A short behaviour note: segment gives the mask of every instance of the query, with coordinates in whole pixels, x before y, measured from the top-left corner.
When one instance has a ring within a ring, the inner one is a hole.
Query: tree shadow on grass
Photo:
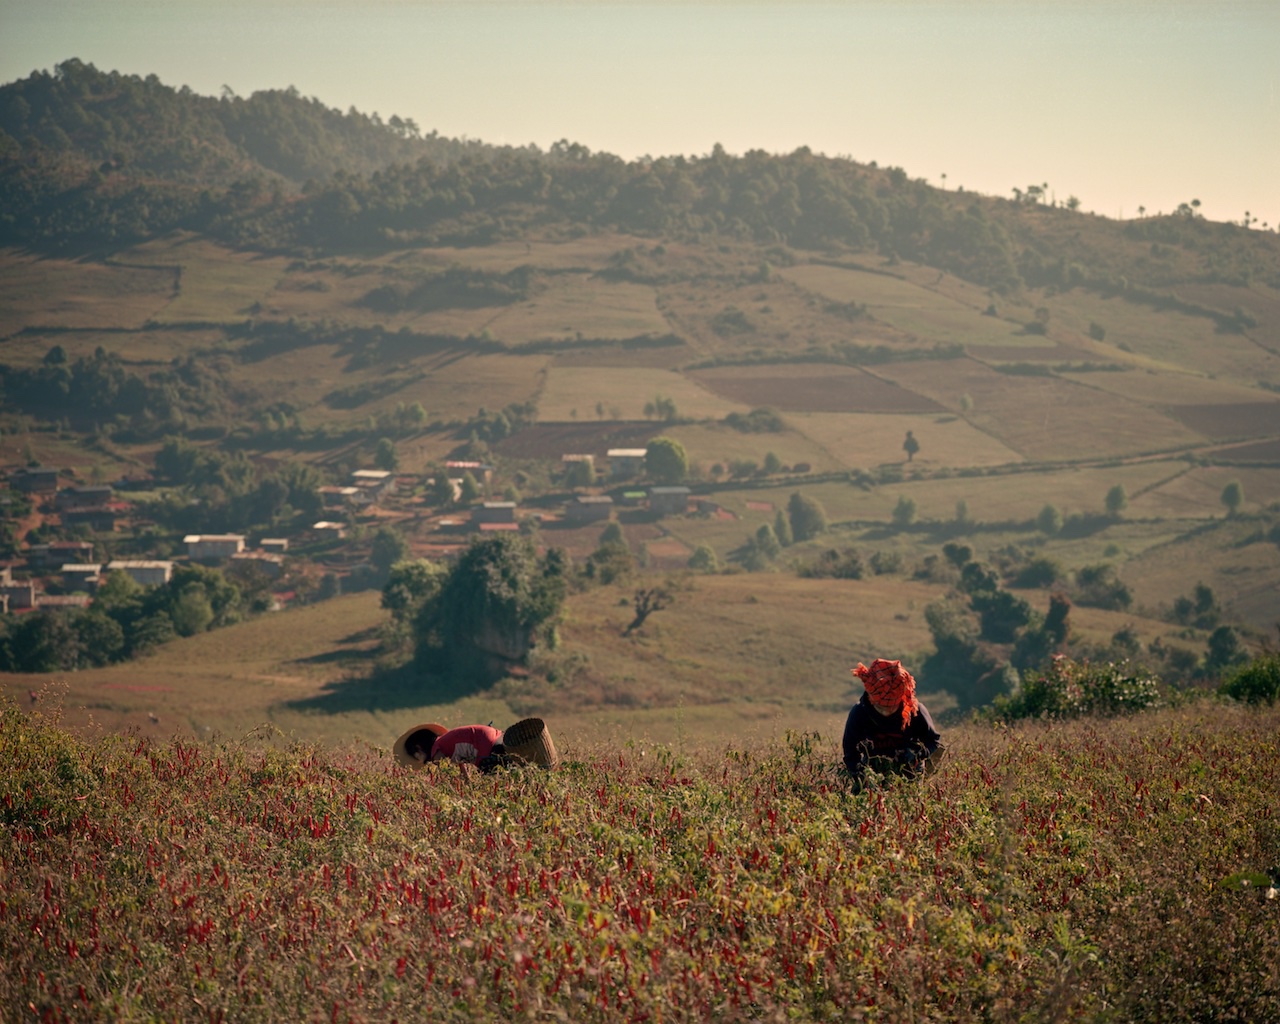
[[[444,673],[424,670],[420,665],[411,662],[403,665],[391,667],[374,666],[368,673],[353,674],[325,685],[319,693],[311,697],[286,702],[285,706],[293,710],[338,714],[356,711],[395,711],[418,706],[450,703],[488,688],[489,681],[478,677],[462,678]],[[351,656],[351,652],[333,652],[305,660],[312,662],[319,660],[338,661]],[[377,652],[356,652],[360,656],[373,657]]]

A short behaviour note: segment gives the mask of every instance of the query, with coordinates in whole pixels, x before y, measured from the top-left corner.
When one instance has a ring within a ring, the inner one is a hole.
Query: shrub
[[[1219,693],[1230,698],[1251,704],[1274,703],[1280,696],[1280,654],[1267,654],[1255,658],[1251,663],[1238,669],[1224,680],[1217,689]]]
[[[695,571],[713,573],[719,571],[719,561],[715,550],[707,544],[702,544],[695,549],[688,562],[688,568]]]
[[[1127,609],[1132,602],[1132,593],[1128,586],[1117,578],[1113,567],[1104,564],[1079,568],[1076,573],[1076,582],[1078,589],[1076,600],[1079,605],[1119,611]]]
[[[825,551],[811,564],[799,567],[798,575],[804,578],[862,579],[864,574],[864,567],[860,556],[857,551],[851,548],[842,551],[833,548]]]
[[[989,716],[1004,721],[1028,718],[1073,718],[1088,714],[1112,716],[1145,710],[1159,706],[1162,702],[1160,681],[1153,675],[1127,661],[1092,664],[1087,661],[1078,662],[1066,656],[1056,656],[1046,669],[1023,672],[1019,688],[1010,696],[997,698]]]
[[[780,416],[773,410],[766,408],[756,408],[745,414],[734,412],[729,413],[723,421],[726,426],[744,433],[776,433],[784,430],[785,426]]]
[[[813,538],[826,531],[828,524],[826,513],[822,505],[814,498],[795,492],[790,497],[787,510],[793,538],[797,542],[802,542]]]
[[[1026,563],[1017,573],[1014,579],[1015,586],[1027,588],[1048,588],[1064,577],[1064,573],[1060,564],[1055,560],[1047,556],[1039,556]]]

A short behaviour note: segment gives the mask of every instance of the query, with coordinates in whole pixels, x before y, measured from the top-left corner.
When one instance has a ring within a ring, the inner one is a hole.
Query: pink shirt
[[[501,742],[502,732],[489,726],[473,725],[453,728],[435,739],[432,749],[431,760],[450,760],[457,762],[475,763],[489,755],[495,744]]]

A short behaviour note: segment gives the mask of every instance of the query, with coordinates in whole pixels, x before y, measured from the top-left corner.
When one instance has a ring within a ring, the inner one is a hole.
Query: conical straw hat
[[[437,723],[426,723],[413,726],[395,741],[392,750],[393,754],[399,762],[407,766],[417,768],[424,764],[408,753],[407,747],[409,740],[421,733],[429,733],[436,737],[442,735],[447,731],[446,727]]]
[[[539,718],[527,718],[516,723],[504,731],[502,742],[507,753],[517,755],[526,761],[548,768],[558,767],[559,759],[552,737],[543,720]]]

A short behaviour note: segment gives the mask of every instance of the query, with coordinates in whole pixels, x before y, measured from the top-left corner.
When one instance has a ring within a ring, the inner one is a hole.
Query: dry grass
[[[608,232],[561,241],[541,239],[501,242],[481,247],[438,247],[414,250],[393,261],[402,266],[419,266],[432,269],[444,266],[457,265],[498,273],[503,273],[526,265],[547,271],[561,271],[603,268],[616,252],[635,247],[650,249],[653,243],[649,240]]]
[[[955,415],[887,414],[860,413],[844,414],[816,413],[788,414],[788,422],[822,448],[830,458],[846,468],[872,468],[886,464],[905,463],[906,455],[902,447],[907,430],[911,430],[921,446],[911,465],[924,469],[978,467],[1019,463],[1024,460],[1019,453],[973,424]]]
[[[669,326],[657,307],[654,289],[650,286],[623,282],[611,282],[582,274],[552,279],[535,298],[497,311],[487,326],[493,336],[510,345],[545,339],[560,340],[581,337],[592,339],[624,339],[649,335],[660,336],[669,333]]]
[[[1127,400],[1157,407],[1214,403],[1253,403],[1263,398],[1265,393],[1256,388],[1229,381],[1214,380],[1199,372],[1177,370],[1136,369],[1122,372],[1063,373],[1063,377],[1081,386],[1117,395]]]
[[[1136,602],[1150,609],[1169,608],[1178,596],[1191,595],[1196,583],[1203,582],[1213,589],[1224,609],[1225,622],[1245,625],[1273,644],[1277,639],[1276,630],[1280,625],[1280,546],[1259,538],[1255,521],[1222,521],[1208,529],[1189,532],[1135,556],[1123,566],[1122,577],[1133,587]]]
[[[1195,467],[1161,485],[1130,500],[1129,515],[1153,518],[1188,519],[1222,516],[1227,511],[1221,500],[1222,489],[1232,480],[1240,481],[1246,499],[1240,511],[1247,513],[1280,501],[1280,474],[1274,469],[1239,467]]]
[[[266,721],[302,739],[334,743],[362,739],[383,747],[415,721],[491,721],[501,726],[527,714],[545,714],[568,736],[605,735],[641,738],[684,729],[701,736],[739,735],[744,728],[775,738],[788,727],[837,734],[855,692],[848,666],[882,654],[915,663],[932,646],[923,610],[947,588],[898,576],[870,577],[861,581],[807,580],[783,572],[675,578],[675,605],[656,614],[631,638],[623,633],[632,616],[630,585],[594,589],[569,597],[557,659],[568,659],[559,683],[510,682],[493,689],[446,696],[424,683],[421,698],[407,679],[386,690],[371,681],[378,629],[386,618],[372,592],[270,615],[166,646],[135,663],[55,677],[2,676],[0,689],[25,704],[27,690],[55,683],[64,688],[67,725],[149,735],[239,736]],[[1071,622],[1080,635],[1101,641],[1128,625],[1145,641],[1172,636],[1172,626],[1131,614],[1076,609]],[[1172,581],[1137,574],[1147,563],[1140,557],[1122,572],[1144,603],[1159,604],[1145,594],[1179,594],[1193,586],[1186,564]],[[632,541],[694,547],[693,520],[673,519],[660,524],[671,536],[652,526],[627,527]],[[1258,566],[1254,578],[1280,579],[1280,552],[1250,547],[1236,561]],[[772,514],[755,512],[732,526],[743,539]],[[1241,592],[1227,592],[1222,576],[1203,577],[1235,605]],[[600,526],[580,530],[584,552],[597,541]],[[1193,565],[1209,551],[1198,546],[1175,560]],[[1023,594],[1038,608],[1048,607],[1045,591]],[[943,711],[951,698],[930,694],[930,707]],[[1155,569],[1172,561],[1165,552],[1155,556]],[[543,539],[552,544],[565,540],[549,529]],[[1231,558],[1230,551],[1214,551],[1213,559]]]
[[[720,419],[732,411],[747,412],[749,407],[723,399],[681,374],[672,371],[648,368],[621,369],[553,365],[547,372],[544,386],[539,398],[539,417],[547,421],[587,420],[597,418],[597,406],[602,405],[610,419],[644,420],[644,406],[659,396],[670,398],[674,402],[679,416],[697,419],[711,418]]]
[[[146,321],[159,313],[174,296],[174,272],[168,269],[116,266],[96,262],[43,259],[9,250],[0,250],[0,337],[31,327],[112,328],[140,328]]]
[[[717,462],[726,468],[734,460],[753,461],[761,465],[767,454],[772,451],[786,467],[807,462],[816,473],[837,471],[845,467],[805,431],[790,428],[779,433],[744,433],[725,426],[693,424],[676,426],[664,432],[678,440],[684,445],[691,461],[706,472]]]
[[[120,262],[131,265],[172,266],[180,268],[181,274],[177,295],[152,317],[158,322],[237,322],[252,316],[256,304],[265,303],[282,276],[289,261],[282,257],[271,257],[233,251],[199,238],[181,235],[136,247],[118,258]]]
[[[1043,300],[1053,312],[1053,318],[1084,332],[1092,321],[1105,327],[1107,345],[1123,346],[1133,353],[1175,368],[1203,373],[1249,386],[1260,380],[1280,380],[1280,357],[1262,348],[1247,335],[1220,332],[1212,319],[1170,311],[1158,311],[1147,305],[1130,302],[1122,298],[1106,298],[1077,290],[1062,296]],[[1234,305],[1221,306],[1223,312],[1230,313]]]
[[[974,402],[967,419],[1031,460],[1095,458],[1164,450],[1201,443],[1203,438],[1149,407],[1074,385],[1068,381],[1052,377],[1014,376],[999,373],[970,359],[940,362],[898,363],[877,368],[877,374],[935,399],[941,404],[958,411],[963,394]]]
[[[829,266],[807,265],[781,271],[783,276],[804,288],[834,302],[864,304],[875,318],[928,343],[1000,345],[1044,345],[1045,339],[1021,334],[1021,325],[982,314],[985,304],[977,306],[923,286],[881,273],[869,273]]]
[[[394,407],[399,403],[421,402],[431,416],[446,420],[471,418],[481,407],[494,412],[509,404],[528,401],[536,395],[541,376],[549,362],[547,356],[475,355],[438,360],[430,356],[426,377],[412,380],[394,394],[361,407],[362,412]]]
[[[881,272],[852,270],[841,267],[811,264],[782,269],[778,274],[805,289],[837,302],[856,302],[886,308],[899,308],[949,310],[961,305],[953,299],[887,273]]]
[[[304,419],[312,426],[327,422],[351,422],[403,404],[422,403],[430,418],[446,422],[469,419],[482,407],[493,410],[534,398],[549,358],[545,356],[467,355],[455,351],[427,353],[416,357],[411,353],[393,364],[375,364],[351,371],[349,355],[336,345],[313,345],[254,362],[232,366],[231,377],[237,384],[258,394],[263,401],[287,401],[304,410]],[[397,387],[350,408],[326,404],[325,397],[340,390],[354,391],[366,385],[377,385],[399,378]]]

